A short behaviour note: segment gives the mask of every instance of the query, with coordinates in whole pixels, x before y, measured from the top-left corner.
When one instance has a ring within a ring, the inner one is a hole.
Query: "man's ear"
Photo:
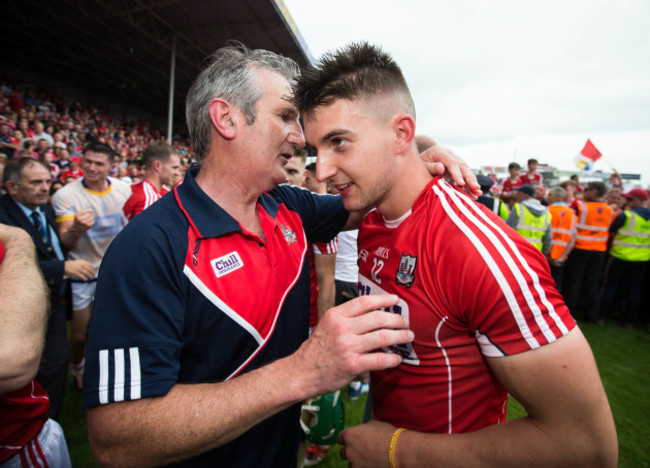
[[[398,114],[393,121],[393,126],[395,133],[395,148],[396,154],[401,155],[406,153],[412,146],[415,135],[416,126],[413,117],[407,114]]]
[[[4,186],[8,194],[14,198],[17,193],[18,189],[18,185],[15,181],[11,180],[7,180],[7,181]]]
[[[152,167],[154,171],[155,172],[159,173],[161,169],[162,165],[162,161],[156,159],[156,160],[153,161],[153,163]]]
[[[225,139],[230,140],[235,138],[236,134],[235,110],[230,103],[220,98],[214,98],[209,105],[209,112],[212,124],[216,131]]]

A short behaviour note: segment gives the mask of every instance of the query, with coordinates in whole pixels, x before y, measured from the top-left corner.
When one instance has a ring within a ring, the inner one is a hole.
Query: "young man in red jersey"
[[[142,161],[144,172],[143,180],[131,185],[132,194],[126,202],[123,208],[124,213],[128,220],[132,220],[137,215],[150,206],[169,191],[180,177],[181,163],[180,158],[171,146],[163,142],[150,144],[143,152]]]
[[[306,141],[317,150],[317,177],[337,187],[347,210],[375,209],[366,216],[359,229],[359,286],[361,295],[392,293],[400,298],[390,310],[407,318],[416,340],[410,343],[385,349],[403,357],[398,367],[371,373],[374,421],[344,430],[339,436],[343,457],[356,466],[436,466],[616,466],[618,444],[612,415],[590,348],[555,289],[543,255],[489,211],[441,179],[432,177],[420,160],[414,140],[415,133],[414,104],[400,68],[387,54],[369,44],[354,44],[324,57],[316,69],[305,71],[295,90],[295,102],[304,119]],[[504,423],[509,392],[525,406],[529,416]]]
[[[543,176],[537,171],[538,163],[537,159],[532,158],[527,160],[527,172],[519,176],[519,181],[518,185],[531,185],[535,186],[543,183]]]

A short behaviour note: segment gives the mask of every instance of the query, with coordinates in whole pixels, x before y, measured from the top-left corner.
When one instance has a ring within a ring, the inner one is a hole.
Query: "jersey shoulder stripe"
[[[481,209],[464,194],[454,189],[441,179],[432,187],[447,214],[480,254],[499,285],[524,338],[533,350],[541,346],[530,330],[518,298],[523,297],[526,308],[533,314],[535,322],[549,344],[557,339],[546,320],[546,315],[542,314],[542,308],[546,311],[562,334],[568,333],[568,329],[546,297],[545,290],[541,287],[537,273],[532,269],[514,241],[504,231],[504,227],[489,219]]]

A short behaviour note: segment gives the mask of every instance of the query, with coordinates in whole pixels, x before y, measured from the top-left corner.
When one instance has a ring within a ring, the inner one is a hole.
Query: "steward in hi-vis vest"
[[[551,227],[552,237],[551,248],[547,256],[552,277],[554,278],[558,291],[562,292],[562,282],[565,262],[569,255],[573,249],[575,243],[576,227],[577,222],[575,212],[565,203],[566,192],[564,188],[558,186],[551,189],[548,194],[549,211],[551,215]]]
[[[607,244],[609,227],[613,219],[613,208],[603,201],[586,201],[578,204],[577,209],[578,220],[576,240],[576,249],[601,251],[602,252],[607,251]]]
[[[626,199],[625,210],[618,215],[612,224],[610,230],[614,235],[610,249],[611,259],[608,268],[608,275],[606,280],[598,320],[604,321],[612,307],[616,297],[624,297],[626,306],[624,310],[622,319],[625,326],[631,327],[640,310],[642,299],[642,292],[644,276],[650,263],[650,208],[643,206],[648,200],[648,192],[642,189],[634,189],[623,195]],[[623,296],[617,293],[619,286],[625,290]]]
[[[535,194],[535,189],[529,185],[524,185],[514,189],[517,193],[517,200],[518,200],[506,221],[509,226],[516,230],[529,242],[545,254],[548,253],[551,247],[551,216],[547,207],[543,206],[537,199],[533,198]]]
[[[604,182],[589,182],[583,193],[583,201],[577,204],[577,214],[578,220],[575,247],[568,258],[563,287],[565,301],[575,318],[579,296],[584,304],[583,319],[593,322],[596,320],[601,279],[605,263],[609,228],[613,219],[613,209],[603,201],[606,190]]]

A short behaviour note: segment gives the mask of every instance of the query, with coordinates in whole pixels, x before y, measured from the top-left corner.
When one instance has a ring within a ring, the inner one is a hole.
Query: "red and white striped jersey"
[[[519,176],[518,186],[523,185],[536,185],[543,184],[543,177],[541,173],[535,173],[531,176],[527,173],[529,172],[525,172]]]
[[[169,191],[163,187],[159,193],[155,186],[150,182],[146,180],[141,180],[143,181],[131,185],[132,194],[125,204],[123,208],[125,215],[129,221],[150,206]]]
[[[20,389],[0,395],[0,418],[2,422],[0,426],[0,464],[11,458],[38,435],[48,418],[49,410],[49,398],[45,390],[33,379],[29,384]],[[28,451],[28,456],[37,467],[35,460],[42,459],[42,453],[35,453],[34,450],[39,450],[37,444],[33,450]]]
[[[407,317],[416,337],[413,343],[385,349],[402,355],[403,363],[396,368],[372,373],[374,414],[377,419],[401,427],[428,432],[451,433],[472,431],[505,420],[507,393],[491,373],[483,356],[499,357],[528,351],[552,342],[576,326],[554,285],[545,257],[493,213],[437,177],[421,193],[410,211],[396,221],[386,221],[376,209],[371,212],[363,220],[359,233],[359,295],[387,293],[398,295],[400,301],[391,310]]]

